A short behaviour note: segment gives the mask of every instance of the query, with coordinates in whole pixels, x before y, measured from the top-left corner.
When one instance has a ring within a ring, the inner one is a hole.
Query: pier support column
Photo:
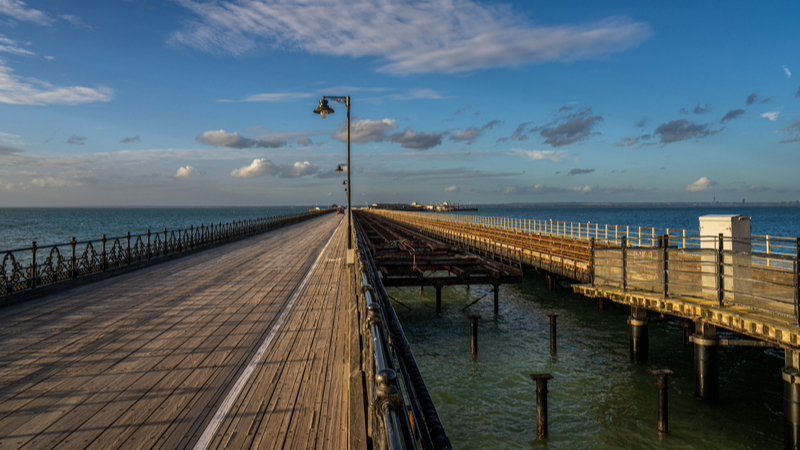
[[[691,337],[695,331],[695,325],[693,321],[687,320],[682,320],[681,325],[683,332],[683,337],[684,347],[688,347],[692,346]]]
[[[608,298],[604,298],[600,297],[599,299],[598,297],[598,309],[601,310],[607,310],[609,309],[610,301]]]
[[[496,316],[499,312],[499,299],[500,285],[495,285],[493,290],[494,296],[494,313]]]
[[[441,300],[442,288],[441,286],[435,286],[436,292],[436,313],[438,314],[442,312]]]
[[[631,315],[627,322],[630,327],[630,360],[637,362],[645,362],[648,360],[649,344],[648,322],[646,312],[646,310],[633,307],[631,309]]]
[[[800,450],[800,352],[795,350],[785,349],[785,367],[782,371],[784,390],[784,448],[788,450]]]
[[[696,389],[695,394],[697,398],[711,402],[716,402],[719,398],[719,368],[718,351],[719,339],[716,334],[716,327],[712,325],[696,322],[696,333],[691,337],[694,344],[694,357]]]

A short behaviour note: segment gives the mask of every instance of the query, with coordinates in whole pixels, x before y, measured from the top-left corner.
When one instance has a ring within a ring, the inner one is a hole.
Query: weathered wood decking
[[[198,448],[346,448],[348,436],[348,325],[345,259],[345,226],[339,226],[342,216],[328,215],[208,251],[0,311],[0,448],[131,448],[154,449]]]

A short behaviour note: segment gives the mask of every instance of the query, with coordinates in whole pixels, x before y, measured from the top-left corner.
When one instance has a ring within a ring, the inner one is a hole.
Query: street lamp
[[[328,104],[328,100],[344,104],[347,109],[346,121],[347,137],[347,160],[346,164],[347,172],[347,178],[346,182],[347,186],[346,192],[347,208],[347,248],[349,252],[353,249],[352,240],[352,228],[351,193],[352,189],[351,180],[351,171],[350,144],[351,140],[350,135],[350,96],[343,97],[323,96],[319,103],[319,105],[313,112],[320,115],[322,119],[335,112]],[[341,164],[337,168],[337,172],[342,172]]]

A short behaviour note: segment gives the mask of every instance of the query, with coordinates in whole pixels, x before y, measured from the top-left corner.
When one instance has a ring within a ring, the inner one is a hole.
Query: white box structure
[[[751,218],[743,215],[706,215],[699,218],[701,256],[703,293],[705,297],[718,299],[718,283],[717,254],[719,243],[719,235],[723,236],[723,278],[724,300],[733,301],[738,293],[740,297],[751,295],[751,271]]]

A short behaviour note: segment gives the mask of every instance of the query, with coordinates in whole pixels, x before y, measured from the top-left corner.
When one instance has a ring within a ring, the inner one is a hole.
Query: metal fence
[[[452,448],[437,413],[403,331],[385,290],[360,227],[354,226],[355,240],[358,245],[358,269],[356,273],[356,284],[360,292],[357,305],[360,319],[362,342],[362,360],[367,400],[367,433],[371,440],[373,449],[410,450],[414,449],[435,450],[447,450]]]
[[[238,239],[282,226],[302,221],[329,211],[304,213],[207,225],[169,231],[165,229],[161,232],[132,235],[128,232],[125,236],[108,238],[104,234],[101,239],[79,242],[73,238],[70,242],[39,247],[35,241],[27,248],[2,251],[3,258],[0,267],[0,300],[14,294],[30,291],[43,286],[82,278],[171,256],[175,256],[204,247]]]
[[[794,238],[794,246],[785,245],[783,253],[752,251],[766,248],[765,237],[759,236],[746,240],[709,236],[701,239],[714,244],[698,248],[685,248],[670,246],[668,240],[661,238],[662,246],[636,248],[628,246],[624,237],[617,248],[594,248],[592,285],[632,291],[654,292],[667,297],[694,298],[713,301],[720,306],[739,306],[799,320],[800,276],[798,269],[798,256],[800,252],[800,239]],[[736,245],[750,246],[750,251],[733,250]]]

